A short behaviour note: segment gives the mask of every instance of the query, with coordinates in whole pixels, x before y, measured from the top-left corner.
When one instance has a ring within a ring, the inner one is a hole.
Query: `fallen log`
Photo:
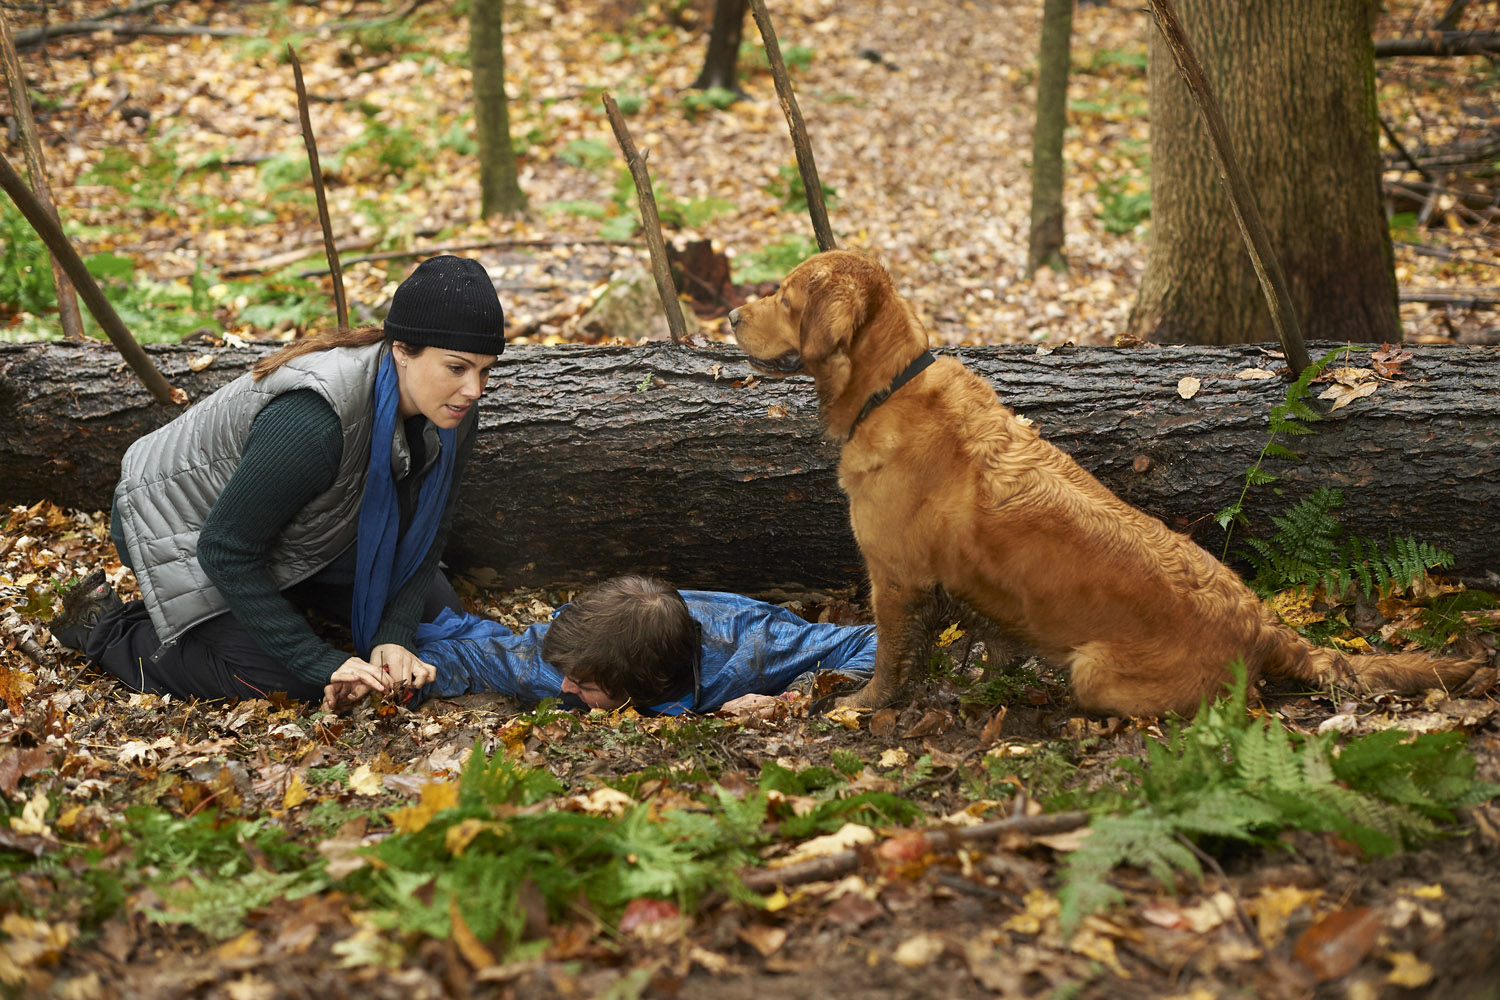
[[[448,556],[457,568],[491,568],[502,585],[564,586],[628,570],[656,572],[682,585],[751,591],[844,589],[863,577],[835,473],[836,449],[823,441],[809,379],[753,379],[740,351],[662,347],[515,347],[503,355],[482,407],[481,429]],[[995,385],[1004,400],[1128,500],[1218,552],[1224,539],[1211,515],[1239,497],[1245,473],[1265,444],[1270,407],[1285,398],[1285,382],[1235,379],[1241,369],[1278,367],[1254,344],[1234,347],[1066,348],[1044,355],[1029,345],[954,350]],[[1362,536],[1412,535],[1454,552],[1459,578],[1493,581],[1500,564],[1500,378],[1500,349],[1415,345],[1399,379],[1327,416],[1310,436],[1281,439],[1306,461],[1267,463],[1282,482],[1251,489],[1245,506],[1256,527],[1268,534],[1266,517],[1321,484],[1346,490],[1343,524]],[[0,502],[8,506],[46,500],[85,510],[106,509],[124,448],[178,411],[157,405],[106,345],[0,345]],[[148,349],[164,373],[197,400],[235,376],[275,345],[215,349],[188,345]],[[1177,393],[1184,375],[1202,381],[1190,400]]]

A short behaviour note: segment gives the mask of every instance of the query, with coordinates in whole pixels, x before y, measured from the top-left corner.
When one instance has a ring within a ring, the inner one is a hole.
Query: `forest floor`
[[[482,696],[415,709],[371,701],[340,717],[273,700],[206,706],[128,693],[55,644],[44,626],[68,585],[100,566],[132,597],[134,584],[109,545],[104,513],[61,510],[40,497],[4,516],[0,550],[0,996],[131,997],[828,997],[1500,997],[1500,804],[1458,806],[1443,834],[1390,855],[1313,823],[1260,826],[1266,844],[1197,836],[1201,880],[1175,859],[1166,886],[1136,867],[1107,876],[1120,900],[1064,930],[1058,889],[1085,841],[1076,831],[958,841],[975,823],[1138,799],[1131,770],[1174,732],[1164,722],[1083,717],[1056,676],[997,677],[965,661],[958,642],[894,712],[822,715],[793,700],[770,715],[680,721],[536,709]],[[745,291],[773,279],[810,246],[806,220],[787,185],[792,153],[768,73],[747,52],[744,101],[716,110],[687,89],[700,68],[705,22],[692,6],[539,2],[507,4],[513,119],[529,216],[478,222],[463,20],[430,3],[384,23],[385,5],[176,3],[156,11],[159,24],[247,30],[241,37],[65,35],[23,51],[62,216],[140,328],[160,322],[163,335],[290,336],[328,323],[321,251],[283,44],[293,41],[304,66],[339,239],[347,255],[390,254],[344,268],[355,318],[374,319],[418,255],[457,247],[489,266],[520,342],[595,340],[586,316],[611,279],[645,262],[599,95],[621,98],[669,215],[668,240],[713,239]],[[799,0],[775,11],[842,245],[878,253],[942,343],[1109,343],[1123,330],[1147,250],[1146,17],[1135,2],[1083,3],[1077,8],[1066,188],[1069,274],[1023,279],[1038,3],[888,6],[859,0]],[[1449,189],[1417,203],[1392,189],[1398,277],[1408,299],[1401,310],[1409,342],[1492,342],[1500,325],[1481,298],[1495,288],[1495,226],[1459,195],[1495,193],[1492,168],[1441,175]],[[1281,732],[1351,742],[1387,729],[1458,736],[1481,782],[1500,783],[1500,707],[1492,693],[1414,698],[1275,690],[1257,715]],[[1485,59],[1381,61],[1381,115],[1414,154],[1493,140],[1500,89]],[[1399,645],[1434,623],[1433,597],[1325,608],[1353,623],[1336,638],[1383,634]],[[567,594],[488,589],[458,580],[469,609],[518,627],[545,617]],[[729,876],[802,855],[823,859],[854,849],[850,865],[748,899]],[[55,322],[22,272],[0,277],[0,320],[10,336],[30,337]],[[1387,3],[1377,36],[1412,34],[1436,21],[1446,2]],[[808,594],[797,609],[813,619],[867,621],[852,584],[848,594]],[[1479,600],[1456,641],[1494,650],[1495,617]],[[53,24],[101,13],[106,3],[50,5]],[[6,8],[18,33],[39,24],[35,8]],[[718,337],[720,302],[699,316],[703,336]],[[954,843],[916,841],[912,830],[952,830]],[[22,242],[7,205],[8,248]],[[1421,179],[1394,166],[1388,184]]]

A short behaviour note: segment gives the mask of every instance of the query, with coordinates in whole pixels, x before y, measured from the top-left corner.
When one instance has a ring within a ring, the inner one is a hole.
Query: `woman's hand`
[[[436,675],[436,668],[418,657],[400,644],[386,643],[372,649],[370,660],[373,667],[380,672],[380,676],[397,689],[405,688],[414,690],[432,682]]]

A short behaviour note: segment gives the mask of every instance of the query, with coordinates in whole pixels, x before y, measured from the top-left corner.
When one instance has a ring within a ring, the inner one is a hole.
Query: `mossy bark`
[[[1066,91],[1069,73],[1070,47],[1074,0],[1045,0],[1039,51],[1039,71],[1033,139],[1031,209],[1027,273],[1028,278],[1041,266],[1066,271],[1067,263],[1063,251],[1064,236],[1063,185],[1063,140],[1066,122]]]
[[[1382,208],[1373,46],[1369,32],[1370,0],[1328,0],[1314,5],[1291,0],[1180,0],[1176,7],[1189,41],[1202,63],[1223,111],[1235,149],[1288,282],[1294,310],[1307,340],[1394,341],[1401,337],[1391,243]],[[1127,331],[1142,339],[1167,343],[1223,344],[1273,341],[1277,338],[1252,266],[1215,167],[1201,121],[1163,40],[1153,33],[1149,53],[1152,172],[1152,215],[1148,262]]]
[[[475,100],[475,118],[480,160],[481,218],[496,214],[515,215],[527,210],[527,199],[519,184],[515,155],[510,134],[508,100],[505,87],[504,31],[504,0],[470,0],[470,58]]]

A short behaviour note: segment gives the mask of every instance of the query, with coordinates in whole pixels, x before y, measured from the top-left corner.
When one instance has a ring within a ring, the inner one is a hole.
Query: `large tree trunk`
[[[629,570],[656,572],[679,584],[754,592],[845,587],[863,581],[834,470],[837,450],[823,440],[809,380],[751,380],[742,353],[728,349],[661,348],[517,347],[503,355],[482,407],[481,432],[462,492],[460,517],[447,555],[457,567],[492,567],[505,585],[565,585]],[[1003,399],[1125,498],[1218,552],[1224,537],[1210,516],[1239,497],[1244,472],[1264,446],[1269,408],[1285,398],[1283,382],[1236,380],[1234,372],[1266,363],[1256,348],[1150,349],[1070,348],[1044,356],[1025,346],[961,349],[957,354],[996,386]],[[1340,515],[1349,530],[1365,536],[1413,535],[1455,552],[1458,576],[1475,580],[1500,569],[1500,379],[1500,348],[1417,347],[1403,378],[1315,423],[1316,434],[1282,441],[1307,459],[1270,465],[1289,495],[1252,489],[1246,505],[1255,524],[1316,485],[1340,486],[1349,498]],[[89,510],[106,508],[125,446],[176,412],[156,405],[107,347],[0,344],[0,505],[30,504],[42,499]],[[189,370],[204,349],[170,346],[150,350],[173,382],[199,400],[271,348],[225,349],[200,373]],[[1196,395],[1184,401],[1176,387],[1186,374],[1203,381]]]
[[[504,0],[470,0],[470,58],[475,98],[475,119],[480,161],[481,218],[495,214],[515,215],[527,209],[527,199],[519,184],[509,125],[508,100],[505,87],[504,35],[503,26]]]
[[[1288,282],[1294,308],[1306,339],[1379,342],[1400,340],[1397,293],[1389,235],[1381,209],[1377,114],[1369,0],[1330,0],[1311,4],[1286,0],[1181,0],[1178,8],[1185,31],[1220,101],[1234,146]],[[1199,116],[1159,33],[1151,34],[1149,72],[1152,163],[1152,218],[1148,260],[1128,330],[1145,341],[1209,344],[1263,342],[1277,339],[1257,280],[1214,165]]]

